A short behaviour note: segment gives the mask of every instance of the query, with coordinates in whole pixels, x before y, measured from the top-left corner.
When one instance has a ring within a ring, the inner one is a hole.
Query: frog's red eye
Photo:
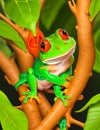
[[[45,52],[47,52],[50,48],[51,46],[49,41],[45,39],[43,39],[40,43],[40,51]]]
[[[59,29],[59,34],[62,39],[65,40],[69,39],[68,32],[67,31],[63,29]]]

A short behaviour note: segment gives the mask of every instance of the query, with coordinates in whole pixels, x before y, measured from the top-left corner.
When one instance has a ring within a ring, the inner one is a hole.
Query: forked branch
[[[64,107],[62,102],[59,100],[56,101],[56,102],[49,113],[48,114],[40,124],[40,125],[35,128],[34,130],[51,130],[56,124],[75,103],[80,95],[84,89],[90,76],[91,76],[92,68],[94,64],[95,54],[94,47],[93,34],[92,29],[93,31],[92,24],[89,19],[89,15],[86,13],[89,9],[90,4],[91,0],[87,0],[81,1],[83,0],[77,0],[77,1],[76,5],[74,1],[75,0],[71,1],[73,5],[69,2],[69,4],[74,15],[76,15],[77,27],[78,44],[79,46],[79,54],[77,64],[74,73],[74,77],[72,80],[69,90],[68,95],[72,96],[71,97],[71,100],[67,100],[68,104],[68,106],[66,107]]]

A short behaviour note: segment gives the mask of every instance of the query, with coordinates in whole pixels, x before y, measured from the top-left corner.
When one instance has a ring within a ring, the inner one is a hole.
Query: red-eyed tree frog
[[[28,72],[21,73],[19,77],[21,79],[16,83],[15,88],[17,89],[21,84],[28,83],[30,90],[29,92],[24,92],[23,94],[27,95],[26,96],[24,100],[24,103],[26,103],[29,98],[34,98],[38,99],[37,94],[37,89],[40,90],[44,90],[48,89],[52,86],[54,87],[54,91],[56,98],[60,98],[66,107],[67,104],[65,99],[69,99],[70,97],[64,95],[62,89],[61,91],[61,86],[66,86],[67,81],[67,77],[72,76],[72,66],[70,66],[67,70],[67,66],[68,62],[72,57],[75,50],[76,43],[74,39],[73,38],[69,36],[67,31],[63,29],[59,29],[54,33],[49,36],[42,39],[39,44],[40,49],[40,53],[38,58],[36,58],[33,68],[30,68],[26,71]]]

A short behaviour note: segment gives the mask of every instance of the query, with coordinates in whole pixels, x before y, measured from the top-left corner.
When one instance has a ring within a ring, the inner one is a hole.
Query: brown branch
[[[19,79],[19,74],[20,72],[17,66],[13,60],[6,57],[5,54],[4,55],[2,51],[0,51],[0,58],[1,56],[0,63],[0,68],[2,69],[10,83],[12,84],[10,85],[15,85],[15,84]],[[22,108],[25,113],[27,116],[29,123],[29,129],[33,129],[33,127],[36,127],[39,122],[40,124],[41,118],[42,120],[41,115],[39,109],[35,100],[34,99],[31,103],[27,102],[29,103],[25,104],[22,103]],[[18,91],[20,92],[18,93],[22,95],[22,92],[26,91],[28,89],[24,86],[20,86],[22,87],[19,87]],[[35,117],[37,116],[38,118]],[[34,120],[34,124],[33,122]],[[30,115],[32,116],[29,116]]]
[[[49,112],[51,108],[51,106],[47,99],[43,93],[44,92],[38,92],[39,100],[40,98],[41,102],[38,106],[41,112],[42,117],[45,117]]]
[[[19,80],[19,76],[18,76],[20,72],[17,66],[13,60],[8,58],[9,57],[6,57],[4,53],[1,51],[0,52],[0,67],[3,71],[5,73],[6,77],[11,85],[15,85],[15,83]]]
[[[77,6],[74,0],[69,0],[71,1],[68,1],[69,6],[74,15],[77,16]]]
[[[75,124],[81,127],[84,127],[84,123],[81,122],[71,117],[70,121],[71,119],[71,124]]]
[[[39,108],[37,102],[34,100],[30,101],[30,99],[27,104],[24,104],[22,100],[22,106],[21,104],[22,109],[25,113],[28,119],[29,125],[29,130],[33,130],[33,128],[37,126],[40,122],[42,119],[42,117],[43,116],[47,116],[46,115],[49,111],[51,107],[50,103],[47,100],[45,96],[41,93],[38,94],[38,95],[41,100],[41,105],[40,103]],[[5,55],[1,50],[0,53],[0,68],[2,69],[6,76],[7,82],[8,80],[10,84],[14,86],[15,84],[19,79],[19,74],[20,72],[17,65],[16,64],[14,60],[14,58],[9,59],[9,58],[5,56]],[[18,90],[20,96],[22,97],[22,93],[26,91],[27,91],[27,87],[24,85],[23,85],[19,87]],[[23,66],[25,70],[25,65]],[[41,113],[43,115],[41,116]]]
[[[29,68],[31,64],[31,68],[32,67],[34,60],[33,56],[28,52],[28,50],[25,52],[20,49],[11,41],[6,39],[11,47],[12,47],[13,50],[16,54],[17,59],[20,67],[21,71],[23,71],[27,70],[28,66]],[[0,13],[0,18],[2,19],[7,23],[18,32],[18,33],[24,41],[25,43],[26,44],[28,36],[30,31],[27,29],[22,28],[16,24],[15,24],[12,22],[7,18]]]
[[[25,52],[19,48],[14,44],[10,41],[8,41],[8,43],[11,47],[15,53],[16,55],[16,56],[20,69],[21,72],[27,71],[28,68],[33,66],[34,61],[34,57],[28,52],[28,50]]]
[[[25,113],[28,119],[29,128],[27,129],[32,130],[35,128],[33,127],[35,127],[39,124],[42,119],[42,117],[40,113],[40,111],[38,107],[37,102],[36,103],[35,99],[31,100],[27,100],[29,101],[25,104],[25,102],[24,104],[22,100],[22,109]],[[27,91],[27,89],[26,85],[21,85],[18,89],[18,91],[21,97],[22,97],[22,93]]]
[[[40,0],[41,6],[41,11],[44,5],[45,1],[45,0]]]
[[[27,39],[27,35],[28,31],[26,34],[24,28],[22,28],[16,24],[11,21],[6,17],[2,14],[0,12],[0,18],[3,20],[13,28],[15,29],[24,41],[25,43]]]
[[[71,116],[71,112],[73,107],[72,105],[68,110],[65,115],[65,117],[67,121],[67,128],[70,128],[71,124],[75,124],[81,127],[85,126],[83,125],[85,124],[75,119]]]
[[[33,130],[35,127],[39,125],[42,119],[42,117],[46,116],[49,111],[50,111],[51,107],[50,103],[48,101],[42,92],[38,92],[38,95],[41,101],[41,102],[42,103],[38,104],[35,99],[32,99],[28,100],[28,101],[25,105],[22,100],[22,109],[25,113],[27,116],[29,124],[29,130]],[[26,91],[27,91],[27,89],[26,85],[23,85],[19,87],[18,90],[19,93],[22,98],[22,93]]]
[[[71,96],[71,100],[67,100],[68,104],[68,107],[64,107],[62,102],[59,100],[56,101],[56,102],[49,113],[48,114],[40,124],[39,126],[34,129],[35,130],[51,130],[64,115],[72,105],[73,106],[74,104],[77,100],[80,94],[81,94],[85,87],[89,78],[91,75],[92,69],[94,62],[95,57],[94,54],[94,45],[92,29],[92,24],[89,20],[89,16],[86,12],[89,10],[89,6],[91,1],[90,0],[86,0],[82,1],[83,0],[77,0],[77,18],[76,16],[77,24],[77,28],[78,26],[77,32],[78,38],[79,50],[79,54],[77,63],[74,74],[74,78],[72,80],[68,94],[69,95]]]

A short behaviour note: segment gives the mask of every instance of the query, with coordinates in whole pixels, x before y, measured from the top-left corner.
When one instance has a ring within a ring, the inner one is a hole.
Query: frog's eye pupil
[[[63,29],[59,29],[59,33],[60,37],[64,40],[68,40],[69,39],[68,32],[67,31]]]
[[[64,30],[62,30],[62,35],[63,33],[66,37],[67,33],[65,30]]]
[[[40,46],[41,48],[45,49],[45,43],[43,41]]]
[[[51,47],[50,43],[47,39],[43,39],[40,43],[40,50],[41,52],[45,52],[49,51],[50,47]]]

